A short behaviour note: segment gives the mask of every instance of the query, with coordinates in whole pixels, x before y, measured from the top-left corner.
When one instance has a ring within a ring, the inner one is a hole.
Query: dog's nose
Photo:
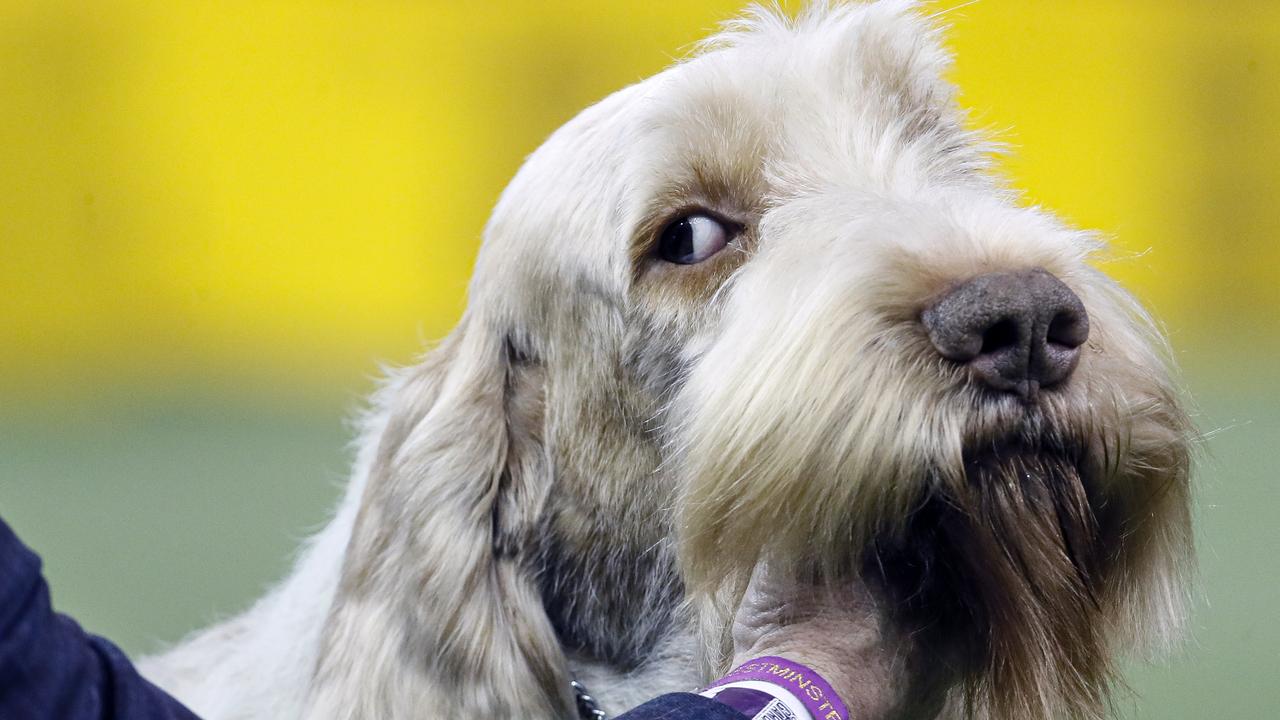
[[[1040,388],[1055,385],[1068,378],[1077,365],[1080,347],[1088,337],[1089,327],[1088,317],[1080,298],[1055,276],[1041,269],[993,273],[977,276],[950,290],[922,313],[922,320],[932,344],[941,355],[953,361],[970,366],[981,381],[993,389],[1032,399]]]

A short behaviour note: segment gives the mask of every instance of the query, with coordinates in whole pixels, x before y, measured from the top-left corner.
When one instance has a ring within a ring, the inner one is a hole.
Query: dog
[[[617,713],[660,693],[691,688],[725,670],[734,653],[732,628],[754,574],[767,564],[790,582],[865,590],[889,648],[901,716],[1011,720],[1102,717],[1122,652],[1161,648],[1178,638],[1193,570],[1190,483],[1194,437],[1159,328],[1128,293],[1090,264],[1102,242],[1020,201],[989,168],[993,146],[968,128],[956,105],[937,26],[909,1],[887,1],[813,6],[793,18],[759,8],[730,23],[687,59],[590,107],[551,136],[525,163],[493,210],[459,326],[416,366],[390,374],[364,418],[352,480],[332,522],[306,546],[289,578],[245,612],[143,663],[143,672],[207,718],[570,718],[588,687],[602,712]]]

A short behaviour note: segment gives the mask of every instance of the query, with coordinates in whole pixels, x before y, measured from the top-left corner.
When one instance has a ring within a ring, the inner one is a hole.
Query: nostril
[[[1011,319],[1005,318],[997,322],[982,333],[982,343],[979,355],[985,355],[995,353],[1006,348],[1018,346],[1019,340],[1019,333],[1017,324]]]
[[[1022,271],[989,273],[972,278],[952,288],[921,313],[921,321],[934,348],[946,359],[966,365],[972,370],[972,377],[990,388],[1031,398],[1042,388],[1061,383],[1074,372],[1089,333],[1089,317],[1079,297],[1058,278],[1040,268]]]
[[[1065,310],[1057,313],[1051,320],[1047,329],[1046,338],[1048,342],[1070,348],[1077,348],[1087,340],[1088,332],[1088,324],[1083,315],[1073,310]]]

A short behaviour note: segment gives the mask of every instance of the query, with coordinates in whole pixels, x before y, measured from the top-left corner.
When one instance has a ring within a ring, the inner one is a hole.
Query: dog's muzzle
[[[969,367],[983,385],[999,392],[1016,394],[1025,399],[1034,399],[1040,389],[1060,384],[1069,378],[1078,363],[1080,350],[1089,334],[1088,315],[1079,297],[1058,278],[1041,268],[1015,272],[988,273],[970,279],[948,291],[922,313],[921,320],[935,349],[945,358]]]

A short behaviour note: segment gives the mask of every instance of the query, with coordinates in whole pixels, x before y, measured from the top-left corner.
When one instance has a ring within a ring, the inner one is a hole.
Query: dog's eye
[[[732,232],[721,222],[705,214],[692,214],[674,221],[663,230],[659,241],[658,254],[665,261],[680,264],[694,264],[706,260],[724,248],[731,239]]]

